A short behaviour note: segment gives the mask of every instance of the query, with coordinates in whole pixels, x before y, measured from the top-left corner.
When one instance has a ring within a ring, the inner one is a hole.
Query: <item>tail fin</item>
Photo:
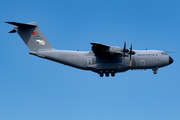
[[[40,49],[44,50],[42,49],[54,49],[53,47],[47,39],[39,28],[38,24],[36,22],[26,23],[28,24],[13,22],[5,22],[13,25],[15,25],[13,30],[8,33],[13,33],[17,32],[31,51],[35,51]]]

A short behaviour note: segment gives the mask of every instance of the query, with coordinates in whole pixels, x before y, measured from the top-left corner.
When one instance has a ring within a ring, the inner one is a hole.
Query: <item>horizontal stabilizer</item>
[[[22,23],[12,22],[5,22],[9,24],[10,24],[23,28],[30,28],[37,27],[37,25],[26,24]],[[11,33],[12,33],[12,32],[11,31]]]
[[[9,32],[10,33],[16,33],[16,30],[14,29]]]

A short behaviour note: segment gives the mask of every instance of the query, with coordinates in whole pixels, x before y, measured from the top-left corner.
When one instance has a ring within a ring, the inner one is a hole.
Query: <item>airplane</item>
[[[59,50],[55,49],[47,39],[40,29],[37,23],[36,22],[26,23],[10,22],[6,22],[6,23],[14,25],[13,30],[8,33],[16,33],[16,31],[30,50],[29,54],[34,55],[38,57],[54,61],[63,64],[80,69],[85,70],[89,70],[99,74],[101,78],[102,77],[104,76],[108,77],[110,73],[113,78],[117,72],[125,72],[129,70],[138,69],[152,69],[153,73],[157,74],[158,67],[159,68],[169,65],[173,63],[173,59],[168,55],[167,56],[166,51],[152,50],[134,50],[132,49],[132,45],[131,43],[130,49],[126,49],[126,42],[124,42],[124,46],[123,48],[115,46],[111,46],[99,43],[93,42],[91,43],[92,47],[91,51],[86,52],[82,51],[77,51]]]

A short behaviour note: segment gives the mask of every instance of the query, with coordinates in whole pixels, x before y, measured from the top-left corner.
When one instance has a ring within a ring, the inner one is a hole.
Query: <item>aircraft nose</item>
[[[173,63],[173,59],[169,56],[169,64]]]

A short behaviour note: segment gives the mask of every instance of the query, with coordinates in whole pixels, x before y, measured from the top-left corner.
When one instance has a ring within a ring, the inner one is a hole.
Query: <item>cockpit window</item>
[[[168,55],[164,52],[162,52],[161,55]]]

